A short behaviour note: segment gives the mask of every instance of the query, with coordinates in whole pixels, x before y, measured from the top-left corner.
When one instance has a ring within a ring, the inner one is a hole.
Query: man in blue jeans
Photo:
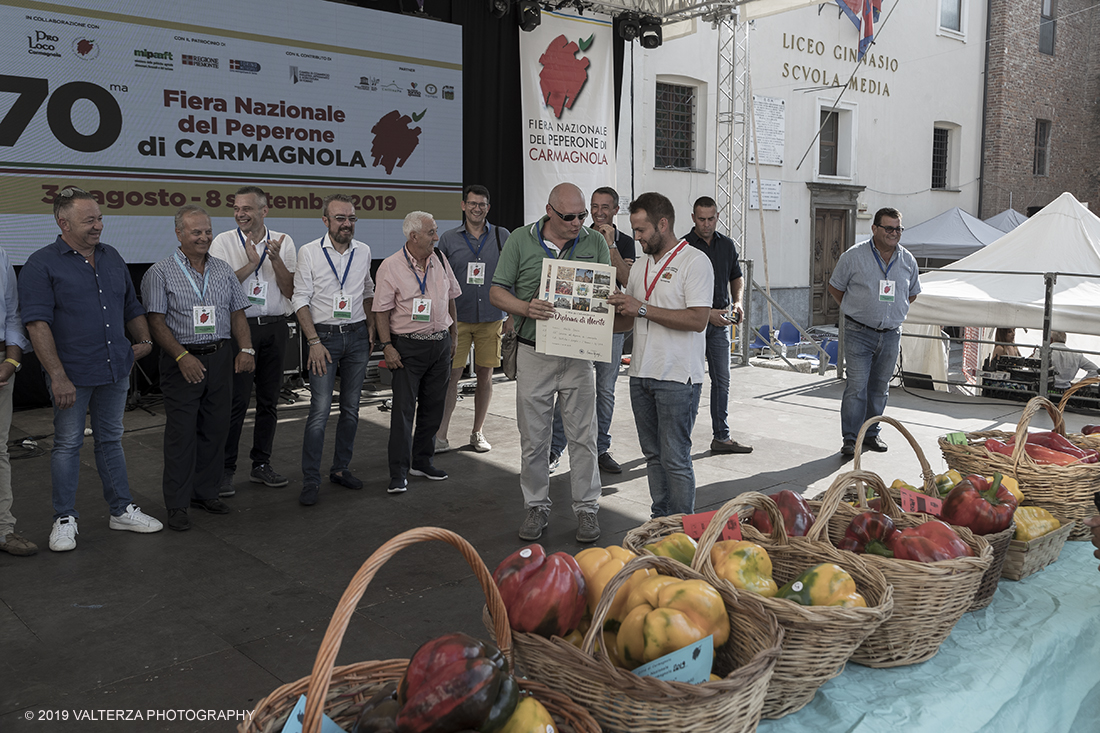
[[[710,403],[713,437],[710,448],[713,453],[751,453],[753,448],[730,438],[728,419],[731,341],[730,326],[741,321],[743,314],[742,300],[743,282],[736,246],[730,238],[716,231],[717,217],[717,205],[711,197],[701,197],[694,202],[692,218],[695,227],[684,237],[688,243],[705,254],[710,261],[714,272],[713,297],[706,330],[706,360],[711,380]]]
[[[22,316],[34,349],[46,375],[54,407],[54,443],[51,460],[54,523],[48,546],[55,552],[75,550],[78,514],[75,507],[86,414],[90,407],[96,465],[111,515],[110,529],[147,533],[161,531],[161,522],[145,514],[132,501],[121,441],[130,370],[135,361],[151,353],[152,343],[144,308],[139,302],[127,265],[116,249],[100,241],[104,222],[98,205],[92,194],[72,187],[60,190],[52,206],[61,233],[55,242],[32,254],[22,269],[19,280]],[[126,330],[135,339],[133,345],[126,337]]]
[[[616,310],[615,330],[620,331],[635,325],[634,346],[629,371],[631,400],[641,449],[646,459],[653,517],[694,513],[695,481],[691,456],[691,437],[700,398],[705,359],[705,329],[709,317],[714,274],[706,255],[674,236],[675,213],[670,200],[658,193],[644,193],[630,204],[630,225],[645,255],[632,266],[626,291],[612,294],[608,301]]]
[[[329,474],[330,482],[351,489],[361,489],[364,483],[349,470],[358,423],[360,396],[372,347],[375,317],[372,311],[374,287],[370,272],[371,247],[354,239],[356,211],[352,198],[336,193],[323,201],[323,220],[329,231],[323,236],[304,245],[298,252],[292,300],[304,338],[309,347],[308,359],[311,399],[305,430],[302,455],[303,486],[298,502],[304,506],[316,505],[319,495],[321,458],[337,370],[340,374],[340,406],[334,454]]]
[[[844,313],[844,349],[846,385],[841,404],[842,440],[841,456],[844,461],[854,457],[858,433],[866,420],[884,414],[888,398],[889,385],[898,357],[902,324],[912,303],[921,291],[918,266],[913,255],[899,244],[902,231],[900,212],[892,208],[882,208],[875,214],[872,226],[872,238],[849,249],[841,255],[828,284],[829,291]],[[887,446],[879,436],[880,423],[875,423],[866,433],[862,447],[885,453]]]
[[[626,333],[615,333],[613,337],[611,362],[595,362],[598,467],[603,471],[613,474],[621,474],[622,468],[610,453],[611,440],[610,429],[615,405],[615,386],[621,363]],[[593,220],[593,228],[602,234],[609,247],[612,266],[616,268],[616,285],[621,289],[625,287],[635,256],[635,243],[633,237],[626,233],[618,231],[614,222],[619,210],[619,195],[612,187],[602,187],[595,190],[591,197],[590,209]],[[560,405],[556,405],[554,418],[550,459],[550,473],[556,470],[567,443],[561,414]]]

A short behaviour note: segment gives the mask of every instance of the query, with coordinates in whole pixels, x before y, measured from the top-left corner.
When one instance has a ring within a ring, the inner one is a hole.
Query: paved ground
[[[62,554],[46,549],[52,518],[48,453],[12,461],[18,529],[42,547],[37,557],[17,558],[0,553],[0,731],[230,731],[228,723],[108,722],[102,710],[247,710],[277,686],[308,675],[331,614],[350,577],[375,548],[397,533],[422,524],[448,527],[470,540],[491,568],[522,544],[515,534],[524,513],[517,479],[519,448],[512,382],[498,382],[485,433],[494,450],[484,455],[461,449],[436,459],[452,476],[444,483],[412,478],[407,495],[388,496],[385,450],[389,416],[378,409],[383,393],[372,395],[363,406],[352,470],[367,481],[361,492],[323,484],[320,503],[309,509],[298,505],[300,447],[307,402],[282,409],[274,465],[295,479],[287,489],[269,489],[252,483],[239,471],[233,515],[215,517],[192,509],[193,530],[143,535],[109,531],[90,442],[84,449],[78,505],[81,515],[77,550]],[[711,455],[706,385],[695,432],[698,511],[715,508],[741,491],[791,488],[813,496],[844,468],[838,456],[841,383],[835,379],[745,366],[733,369],[730,408],[734,438],[757,447],[752,455]],[[424,639],[456,628],[481,634],[479,589],[456,552],[436,543],[414,547],[397,556],[370,585],[344,640],[337,663],[408,656]],[[944,469],[934,438],[950,429],[974,431],[1016,424],[1022,405],[894,389],[888,413],[911,429],[936,470]],[[613,452],[625,468],[621,476],[604,475],[600,545],[619,544],[626,531],[649,518],[649,495],[624,377],[619,380]],[[157,407],[127,413],[124,443],[135,500],[155,517],[166,519],[160,490],[163,414]],[[543,544],[551,551],[579,552],[570,506],[566,460],[551,482],[555,507]],[[915,454],[896,433],[887,428],[888,454],[867,454],[863,465],[887,478],[920,476]],[[50,411],[16,412],[11,438],[51,434]],[[451,438],[467,435],[472,415],[472,397],[456,409]],[[26,720],[52,714],[70,716],[62,723]],[[1069,414],[1068,428],[1075,431],[1089,419]]]

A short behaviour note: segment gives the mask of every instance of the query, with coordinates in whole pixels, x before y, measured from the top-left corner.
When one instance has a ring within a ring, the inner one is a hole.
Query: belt
[[[896,328],[875,328],[862,323],[853,318],[849,316],[845,315],[845,319],[870,330],[874,331],[878,333],[883,333],[892,332],[898,329]]]
[[[408,339],[420,341],[441,341],[449,335],[449,330],[443,330],[432,333],[422,333],[418,332],[414,333],[397,334],[393,334],[394,337],[408,338]]]
[[[194,355],[207,355],[215,352],[228,342],[225,339],[219,341],[195,344],[185,344],[184,346],[187,351]]]
[[[345,333],[355,331],[366,327],[366,321],[358,321],[353,323],[341,324],[315,324],[315,330],[319,333]]]
[[[275,316],[268,316],[250,317],[245,320],[251,325],[256,325],[260,326],[285,322],[285,317],[280,315]]]
[[[536,345],[535,341],[531,340],[521,337],[517,336],[517,342],[528,346],[535,347]]]

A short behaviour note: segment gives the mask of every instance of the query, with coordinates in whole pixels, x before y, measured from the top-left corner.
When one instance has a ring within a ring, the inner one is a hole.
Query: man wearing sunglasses
[[[503,249],[490,292],[491,303],[514,316],[519,344],[517,359],[517,420],[520,431],[522,457],[520,483],[527,512],[518,536],[527,542],[539,539],[548,524],[551,502],[549,495],[549,457],[555,397],[559,400],[570,456],[573,509],[578,521],[577,542],[593,543],[601,536],[597,516],[601,485],[597,461],[595,406],[597,399],[592,361],[540,354],[535,351],[536,321],[553,317],[554,304],[538,297],[544,258],[569,259],[582,263],[610,264],[609,247],[601,234],[582,225],[588,213],[584,196],[576,185],[564,182],[551,191],[543,218],[512,233]]]
[[[146,311],[139,301],[126,263],[116,249],[100,241],[104,222],[96,199],[86,191],[67,187],[54,199],[53,212],[61,233],[55,242],[33,253],[19,275],[21,314],[40,364],[46,373],[54,409],[54,436],[51,462],[54,520],[48,547],[56,553],[76,549],[77,521],[76,498],[86,415],[90,408],[97,469],[111,514],[109,528],[148,534],[162,530],[161,522],[147,515],[133,503],[121,441],[130,370],[135,361],[151,353],[152,345]],[[127,340],[127,330],[135,342]]]
[[[372,310],[375,288],[370,272],[371,251],[369,246],[355,239],[356,208],[352,199],[345,194],[333,194],[323,201],[322,218],[328,230],[325,235],[302,246],[298,253],[292,300],[308,350],[309,383],[311,396],[302,451],[303,486],[299,498],[300,505],[312,506],[318,501],[321,477],[320,470],[326,427],[329,417],[337,370],[341,373],[340,408],[333,459],[329,474],[329,482],[355,490],[363,489],[363,482],[349,471],[358,423],[360,397],[374,338],[375,318]]]
[[[892,208],[882,208],[875,213],[872,228],[872,239],[855,246],[841,254],[828,284],[828,290],[841,307],[843,314],[845,374],[846,384],[841,406],[842,438],[841,458],[846,461],[854,457],[859,430],[866,420],[884,414],[888,398],[889,385],[899,354],[901,326],[907,315],[910,305],[921,291],[918,266],[912,254],[899,244],[902,231],[900,212]],[[881,423],[875,423],[866,433],[862,448],[884,453],[889,448],[879,435]]]

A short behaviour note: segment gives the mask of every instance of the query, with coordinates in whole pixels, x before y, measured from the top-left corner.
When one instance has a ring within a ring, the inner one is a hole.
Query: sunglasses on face
[[[571,222],[577,219],[583,222],[587,215],[587,212],[584,212],[576,214],[563,214],[555,209],[553,206],[548,204],[552,211],[561,219],[566,222]]]
[[[899,227],[885,226],[880,226],[881,229],[890,234],[900,234],[904,231],[904,227],[898,226]]]

